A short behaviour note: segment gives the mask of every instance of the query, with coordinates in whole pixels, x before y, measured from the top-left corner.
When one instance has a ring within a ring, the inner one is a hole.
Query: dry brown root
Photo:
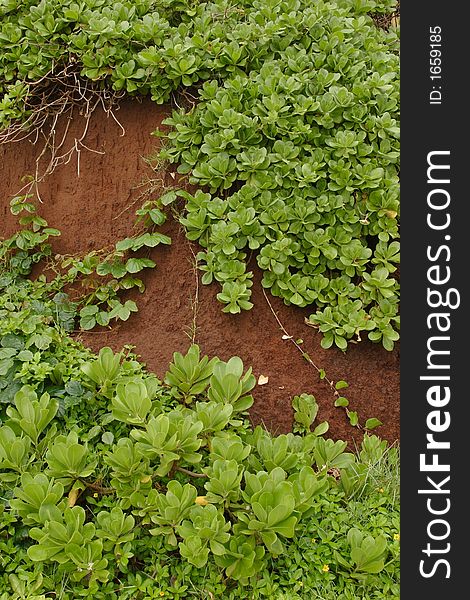
[[[125,129],[117,118],[115,113],[125,92],[118,93],[108,89],[104,89],[100,84],[80,76],[78,66],[69,64],[57,71],[52,70],[38,81],[29,84],[29,93],[25,100],[24,111],[29,115],[23,123],[15,122],[0,133],[0,144],[11,144],[28,139],[34,144],[41,143],[42,147],[35,161],[34,173],[28,175],[28,181],[15,195],[27,195],[34,192],[40,202],[42,202],[38,185],[58,167],[68,163],[75,154],[77,155],[77,176],[80,176],[80,152],[85,150],[99,154],[105,154],[101,150],[90,148],[85,142],[91,116],[97,107],[101,106],[105,113],[113,118],[121,129],[121,135],[125,135]],[[80,134],[69,143],[69,129],[75,110],[84,118],[84,125]],[[57,131],[59,120],[66,123],[61,135]]]

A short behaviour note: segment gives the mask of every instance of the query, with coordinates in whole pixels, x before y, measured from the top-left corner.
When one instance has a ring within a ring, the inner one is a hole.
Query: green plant
[[[59,231],[49,227],[46,220],[36,214],[36,208],[34,204],[28,201],[30,195],[14,197],[10,202],[12,215],[18,216],[18,223],[23,228],[8,239],[3,241],[0,252],[0,263],[1,271],[0,286],[5,287],[12,282],[14,272],[25,277],[30,273],[34,264],[51,255],[51,246],[49,238],[61,235]]]
[[[167,543],[171,546],[177,546],[176,528],[180,525],[185,517],[189,514],[190,508],[194,506],[197,494],[196,488],[189,484],[181,485],[178,481],[174,480],[168,483],[166,494],[157,493],[154,491],[149,495],[149,499],[151,510],[151,521],[158,526],[149,531],[153,535],[165,535]]]
[[[102,394],[108,398],[111,394],[114,386],[121,371],[121,355],[113,353],[112,349],[108,347],[103,347],[100,351],[96,360],[90,363],[88,362],[81,366],[82,372],[91,380],[95,383],[98,389],[98,393]]]
[[[270,556],[280,559],[300,542],[299,534],[320,512],[330,494],[339,502],[348,489],[351,500],[359,493],[362,501],[376,491],[376,483],[366,474],[384,462],[386,447],[377,437],[365,438],[359,456],[345,453],[345,443],[324,440],[320,431],[274,437],[259,427],[252,432],[246,422],[229,422],[233,409],[254,385],[253,377],[238,358],[214,362],[213,372],[194,405],[175,404],[171,384],[156,384],[155,379],[137,371],[134,363],[106,349],[97,360],[83,355],[77,346],[69,346],[68,364],[79,361],[70,372],[80,384],[83,395],[90,382],[97,388],[93,399],[104,407],[99,419],[119,441],[111,447],[92,431],[101,428],[86,410],[79,427],[67,434],[66,413],[77,414],[78,405],[70,406],[27,436],[14,412],[16,433],[6,424],[0,428],[2,483],[12,487],[11,511],[33,542],[27,552],[26,565],[42,564],[46,578],[65,577],[97,593],[98,585],[108,585],[117,570],[124,577],[134,578],[132,563],[142,551],[151,563],[151,552],[177,554],[176,573],[182,564],[190,565],[194,582],[202,568],[209,570],[217,580],[217,568],[247,589],[255,590],[260,572],[267,579]],[[374,530],[353,546],[346,538],[337,562],[338,573],[354,573],[361,582],[377,573],[390,543],[379,556],[383,543]],[[16,399],[36,408],[34,424],[47,417],[36,395],[26,385]],[[34,441],[48,440],[47,452],[34,453]],[[342,472],[339,481],[327,475],[333,468]],[[52,380],[47,386],[49,396],[57,391]],[[55,352],[63,352],[63,345],[58,343]],[[102,385],[111,382],[103,395]],[[0,525],[7,522],[0,512]],[[182,580],[175,589],[185,589]],[[231,598],[229,590],[224,588],[227,599]]]
[[[294,431],[301,432],[309,432],[314,421],[315,421],[319,407],[314,396],[309,394],[304,394],[292,398],[292,404],[294,411]],[[328,429],[328,422],[323,422],[316,427],[313,433],[316,435],[323,435]]]
[[[144,381],[133,380],[126,383],[121,383],[116,386],[116,395],[112,400],[112,413],[115,419],[131,424],[138,425],[142,425],[146,423],[146,418],[152,406],[152,404],[147,387]]]
[[[60,482],[56,482],[45,475],[41,473],[34,476],[28,473],[24,473],[21,478],[21,487],[14,490],[15,498],[11,500],[10,505],[22,519],[25,525],[29,525],[44,524],[47,519],[54,513],[54,509],[59,503],[63,504],[64,487]]]
[[[351,576],[359,578],[363,578],[365,574],[371,573],[371,574],[380,572],[384,567],[384,560],[386,545],[386,539],[382,536],[375,538],[371,536],[366,536],[356,528],[353,528],[348,531],[347,539],[351,549],[350,562],[346,560],[339,555],[336,555],[339,565],[352,571]]]
[[[47,474],[59,481],[68,489],[79,480],[85,479],[91,475],[94,471],[97,463],[96,459],[90,459],[88,455],[88,445],[80,443],[77,433],[72,431],[67,436],[63,435],[57,436],[46,454],[46,460],[48,465]]]
[[[183,540],[179,545],[181,555],[191,563],[200,568],[206,564],[210,552],[217,557],[225,554],[225,548],[223,544],[227,542],[230,538],[229,531],[231,527],[231,523],[226,523],[223,515],[219,512],[215,506],[209,504],[205,506],[195,506],[189,511],[188,518],[181,523],[177,530]]]
[[[247,393],[252,390],[256,384],[256,379],[252,373],[251,367],[243,375],[243,363],[239,357],[233,357],[226,362],[218,360],[214,365],[213,372],[209,382],[208,395],[209,400],[222,404],[230,404],[233,408],[233,413],[244,413],[253,405],[253,396]]]
[[[206,471],[210,479],[204,486],[207,491],[206,497],[206,501],[214,504],[223,503],[226,508],[238,502],[240,497],[241,483],[244,471],[243,467],[234,459],[230,460],[216,459],[212,464],[209,470]]]
[[[177,352],[173,353],[173,360],[168,371],[165,376],[165,383],[170,385],[176,398],[182,398],[185,403],[191,403],[195,397],[203,393],[206,389],[213,372],[214,364],[218,361],[215,358],[209,361],[207,355],[200,359],[200,351],[198,345],[192,345],[185,356]]]
[[[224,568],[228,577],[245,582],[255,575],[262,567],[265,550],[263,547],[257,545],[254,537],[241,536],[232,536],[224,554],[220,556],[216,555],[215,560],[216,564]]]
[[[72,578],[77,581],[86,576],[89,581],[99,580],[105,582],[109,574],[106,570],[107,560],[102,558],[102,541],[94,540],[95,526],[91,523],[85,523],[85,512],[83,508],[76,506],[65,509],[63,515],[57,510],[51,518],[46,521],[42,528],[37,527],[31,529],[30,536],[39,543],[28,548],[28,556],[34,561],[54,561],[62,565],[67,565],[73,572]]]
[[[23,386],[16,394],[14,399],[15,409],[11,406],[7,408],[6,412],[10,419],[7,423],[15,430],[24,432],[31,440],[36,446],[40,435],[56,415],[58,408],[58,404],[57,400],[51,398],[47,392],[43,394],[39,400],[33,388],[29,386]]]
[[[134,251],[145,245],[153,247],[160,243],[171,244],[170,238],[159,233],[147,232],[139,236],[122,240],[116,244],[116,250],[101,258],[94,250],[82,258],[70,257],[63,258],[55,257],[52,266],[55,276],[50,285],[50,290],[61,290],[65,284],[74,283],[81,279],[85,289],[81,297],[74,303],[67,302],[64,323],[69,331],[73,326],[78,315],[80,327],[85,330],[92,329],[97,325],[108,326],[113,319],[127,320],[133,312],[138,311],[136,303],[132,300],[120,301],[119,291],[137,287],[142,293],[145,288],[142,280],[133,276],[145,268],[155,268],[155,262],[147,258],[138,258],[131,256],[126,260],[124,256],[126,250]],[[58,230],[47,227],[47,222],[37,214],[35,205],[28,201],[28,195],[15,197],[11,202],[11,211],[14,215],[27,214],[18,218],[22,229],[2,244],[0,256],[0,265],[10,273],[4,281],[0,277],[0,285],[5,286],[11,284],[15,275],[24,277],[30,273],[34,263],[51,256],[52,250],[49,238],[61,234]],[[58,295],[57,304],[66,297]],[[105,278],[106,283],[100,283],[99,278]]]

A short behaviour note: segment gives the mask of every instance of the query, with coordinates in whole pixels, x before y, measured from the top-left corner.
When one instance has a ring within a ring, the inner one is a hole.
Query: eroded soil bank
[[[290,340],[284,338],[273,310],[289,335],[303,340],[301,347],[332,381],[345,380],[350,384],[347,393],[351,410],[357,411],[362,424],[368,417],[376,417],[384,423],[374,432],[391,442],[399,440],[399,345],[392,353],[367,341],[351,346],[345,354],[337,349],[323,350],[320,345],[320,334],[304,325],[304,319],[312,310],[289,307],[269,295],[269,305],[262,291],[260,273],[254,265],[253,309],[240,315],[228,315],[221,312],[222,305],[216,300],[217,285],[202,286],[194,268],[194,255],[199,248],[190,245],[177,223],[168,220],[162,231],[172,236],[172,246],[156,248],[149,255],[158,265],[143,276],[147,287],[144,295],[134,294],[140,310],[126,322],[115,325],[112,330],[80,333],[76,336],[95,350],[108,344],[116,351],[131,343],[149,369],[162,378],[174,351],[186,352],[192,338],[200,345],[203,353],[225,359],[238,354],[257,377],[261,374],[269,378],[268,383],[254,389],[255,403],[250,413],[253,423],[263,423],[274,432],[288,432],[292,425],[291,397],[304,392],[314,394],[320,406],[318,421],[327,420],[330,424],[329,436],[352,443],[361,439],[361,431],[350,426],[344,409],[334,407],[334,398],[330,387],[306,361]],[[148,101],[124,101],[115,114],[120,124],[98,108],[92,116],[84,142],[88,148],[78,145],[80,151],[71,153],[69,162],[60,166],[40,184],[39,212],[51,225],[63,231],[53,248],[60,254],[78,254],[112,245],[119,239],[131,233],[135,216],[146,180],[162,178],[154,182],[156,192],[161,184],[173,183],[170,172],[156,174],[144,160],[159,144],[151,135],[169,111]],[[0,147],[0,161],[3,186],[0,198],[0,237],[7,237],[15,230],[16,222],[9,211],[9,201],[23,185],[20,178],[35,171],[35,162],[43,148],[39,139],[36,144],[26,141]],[[72,147],[83,131],[84,119],[77,114],[70,125],[64,150]],[[63,121],[57,129],[66,127]]]

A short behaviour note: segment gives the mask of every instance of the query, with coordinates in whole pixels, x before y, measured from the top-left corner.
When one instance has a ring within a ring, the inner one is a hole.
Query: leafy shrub
[[[4,18],[0,27],[0,96],[0,130],[26,120],[42,103],[39,83],[55,86],[61,67],[70,87],[69,74],[115,90],[151,96],[158,103],[166,102],[177,88],[192,106],[178,111],[168,120],[170,145],[160,156],[178,164],[178,171],[208,191],[178,194],[186,200],[181,221],[190,237],[205,249],[197,256],[205,284],[217,280],[223,289],[216,295],[230,314],[250,309],[252,277],[245,264],[253,251],[264,274],[262,285],[291,305],[317,307],[307,323],[321,331],[323,347],[335,345],[344,351],[349,341],[359,341],[363,335],[391,350],[399,336],[399,283],[394,273],[399,259],[398,225],[399,97],[398,32],[378,28],[368,14],[391,13],[397,4],[391,0],[338,0],[332,3],[295,0],[232,3],[226,0],[205,3],[163,0],[113,3],[107,0],[22,2],[9,1],[1,8]],[[132,275],[152,263],[132,257],[125,262],[115,253],[98,266],[94,256],[81,269],[95,268],[100,276],[111,276],[124,288],[144,285]],[[106,324],[113,318],[127,319],[136,306],[110,298],[106,310],[84,306],[81,323],[84,329]],[[117,253],[170,241],[157,232],[147,232],[118,244]],[[160,207],[149,207],[140,215],[158,225],[165,219]],[[102,286],[96,295],[107,294]]]
[[[93,375],[109,348],[84,362],[78,347],[70,347],[67,358],[71,364],[79,357],[80,368],[74,370],[82,386],[91,386],[94,420],[77,420],[76,405],[55,419],[59,400],[44,392],[40,402],[33,390],[45,382],[22,387],[14,396],[13,407],[7,407],[0,430],[0,468],[4,509],[11,510],[13,539],[21,529],[28,540],[21,560],[23,577],[34,577],[34,563],[41,563],[45,579],[40,588],[65,580],[80,583],[77,594],[99,594],[99,586],[131,576],[135,569],[134,557],[145,556],[145,576],[168,552],[177,550],[182,564],[186,561],[197,570],[209,565],[213,576],[223,572],[243,590],[252,588],[269,567],[270,558],[283,555],[309,521],[309,515],[317,514],[326,498],[332,494],[342,501],[342,480],[330,476],[327,468],[364,470],[366,463],[344,452],[344,446],[311,433],[275,437],[258,427],[252,432],[246,421],[228,424],[209,433],[200,419],[215,391],[223,393],[212,402],[233,408],[235,377],[242,389],[248,376],[234,368],[219,360],[211,361],[213,374],[208,387],[196,395],[197,409],[189,408],[176,392],[150,377],[143,372],[124,375],[124,381],[111,383],[105,391]],[[387,537],[371,535],[351,526],[335,555],[339,577],[361,572],[360,582],[374,585],[368,574],[380,573],[391,550]],[[123,397],[143,400],[139,418],[134,418],[135,411],[124,415],[112,407],[122,405]],[[94,427],[110,433],[110,442],[87,442]],[[20,567],[8,552],[2,558],[7,573]],[[17,419],[26,401],[31,404],[27,423]],[[74,429],[65,435],[67,416],[74,421]],[[348,477],[348,492],[359,487]],[[34,449],[47,441],[47,453]],[[152,553],[160,539],[160,552]],[[217,371],[227,374],[217,381]],[[47,389],[53,394],[54,387],[46,382]]]
[[[168,135],[172,145],[161,152],[161,156],[179,164],[178,171],[207,190],[186,195],[185,212],[181,219],[190,239],[195,239],[206,249],[198,255],[206,284],[216,280],[223,286],[217,298],[227,306],[223,310],[234,313],[250,307],[251,273],[246,271],[246,263],[253,250],[264,273],[262,284],[287,303],[303,307],[315,304],[318,310],[307,321],[323,333],[322,345],[327,348],[334,344],[344,351],[349,340],[360,341],[362,333],[391,351],[397,338],[399,285],[393,274],[399,261],[398,223],[399,209],[399,105],[397,37],[379,30],[368,16],[355,16],[345,4],[273,3],[254,4],[247,23],[233,23],[224,33],[234,48],[240,48],[239,68],[201,85],[197,106],[176,111],[164,122],[173,128]],[[373,3],[353,3],[359,14],[371,9]],[[249,57],[264,57],[248,64]]]
[[[46,598],[52,591],[65,599],[88,597],[98,600],[110,598],[206,598],[208,593],[225,599],[282,597],[294,589],[300,598],[313,598],[318,585],[327,590],[334,578],[337,589],[356,599],[367,589],[378,598],[398,598],[398,515],[396,490],[397,474],[387,474],[396,467],[396,451],[374,436],[365,436],[358,455],[347,453],[345,442],[324,439],[325,423],[314,427],[317,408],[313,397],[305,394],[293,400],[300,432],[275,436],[259,426],[252,428],[247,417],[257,380],[237,356],[226,361],[202,356],[195,344],[185,353],[176,352],[162,382],[131,355],[102,348],[96,356],[69,337],[59,306],[66,303],[65,293],[58,304],[56,282],[26,279],[21,268],[13,272],[11,260],[1,273],[9,282],[0,292],[0,598]],[[0,250],[11,249],[10,240],[4,241]]]

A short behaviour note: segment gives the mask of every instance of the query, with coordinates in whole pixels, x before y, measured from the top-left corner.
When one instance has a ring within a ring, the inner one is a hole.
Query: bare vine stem
[[[129,204],[113,217],[113,221],[119,219],[123,214],[129,210],[139,202],[143,202],[146,200],[150,199],[151,195],[160,187],[163,189],[165,188],[165,183],[163,175],[162,176],[156,177],[150,179],[146,179],[140,183],[132,187],[132,190],[136,190],[144,187],[145,189],[139,193],[139,195]]]
[[[287,338],[296,348],[300,352],[302,356],[317,372],[321,379],[325,380],[329,384],[336,398],[339,396],[339,392],[334,387],[335,383],[325,375],[323,370],[318,367],[311,358],[308,353],[304,351],[294,338],[294,336],[290,335],[276,313],[263,287],[262,292],[270,310],[274,317],[279,327],[284,334]]]
[[[192,323],[191,328],[191,335],[190,337],[192,345],[196,343],[197,327],[197,318],[199,306],[199,282],[198,265],[198,261],[192,245],[190,241],[188,241],[188,245],[193,258],[193,270],[195,282],[195,291],[194,298],[191,299],[191,308],[193,315]]]

